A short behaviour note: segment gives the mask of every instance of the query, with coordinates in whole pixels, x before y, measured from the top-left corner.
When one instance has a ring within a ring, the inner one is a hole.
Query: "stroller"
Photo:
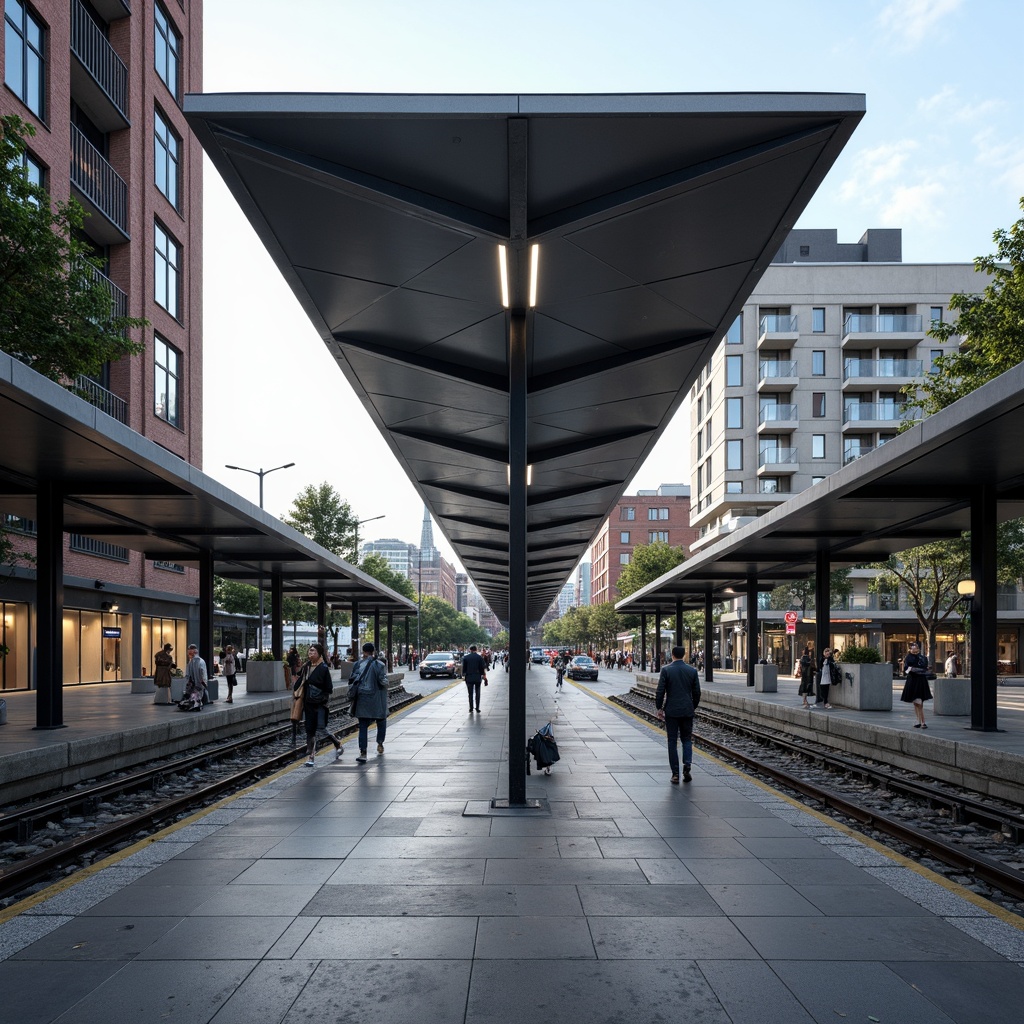
[[[536,761],[538,772],[543,768],[545,774],[550,775],[551,771],[551,765],[560,760],[557,744],[554,738],[550,722],[540,728],[527,745],[527,775],[531,774],[529,762],[529,757],[532,755]]]

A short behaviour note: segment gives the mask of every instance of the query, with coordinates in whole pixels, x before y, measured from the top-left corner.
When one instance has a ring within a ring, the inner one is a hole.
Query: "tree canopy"
[[[816,607],[816,575],[812,574],[805,579],[788,581],[773,589],[769,596],[769,607],[774,610],[786,610],[797,606],[803,613]],[[830,597],[834,600],[847,598],[852,593],[853,585],[850,579],[850,569],[844,568],[831,572],[829,578]]]
[[[357,518],[348,501],[343,499],[330,483],[326,481],[319,485],[308,485],[294,498],[291,510],[281,516],[282,521],[305,535],[324,548],[354,564],[357,560],[355,551]]]
[[[420,615],[420,638],[423,651],[443,649],[451,649],[460,645],[479,644],[487,644],[489,635],[468,616],[459,612],[449,603],[432,595],[428,595],[423,598]]]
[[[932,371],[921,383],[906,386],[903,390],[909,395],[908,406],[929,415],[947,406],[1024,360],[1024,217],[1008,228],[994,232],[995,253],[974,259],[975,270],[990,279],[981,293],[952,295],[949,309],[957,314],[951,322],[933,323],[929,334],[942,342],[961,337],[960,350],[937,358]],[[1024,210],[1024,197],[1019,205]]]
[[[682,563],[686,558],[685,548],[681,546],[673,547],[664,541],[656,541],[646,545],[639,545],[634,548],[630,562],[623,568],[617,583],[617,589],[620,597],[627,597]]]
[[[24,169],[25,139],[35,134],[34,128],[12,115],[0,118],[0,337],[3,350],[52,380],[73,386],[78,375],[97,376],[105,364],[142,351],[143,346],[130,338],[127,331],[147,326],[148,321],[115,315],[114,295],[101,274],[102,266],[79,235],[87,214],[76,200],[54,202],[46,190],[30,181]]]
[[[384,555],[378,552],[373,552],[364,559],[360,566],[364,572],[392,590],[411,600],[416,600],[416,592],[410,580],[403,574],[391,568]]]

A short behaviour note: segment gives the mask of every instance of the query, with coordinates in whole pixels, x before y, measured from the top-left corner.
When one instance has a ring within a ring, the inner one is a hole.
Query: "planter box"
[[[933,694],[933,713],[938,716],[968,716],[971,712],[971,679],[959,677],[957,678],[939,678],[930,683]]]
[[[171,685],[171,700],[176,703],[181,701],[184,697],[185,681],[184,676],[172,676]]]
[[[155,694],[156,690],[156,686],[153,677],[149,677],[135,678],[131,680],[131,687],[130,692],[133,694]]]
[[[834,705],[859,710],[872,710],[891,711],[893,706],[893,673],[891,664],[857,664],[841,663],[842,681],[839,685],[831,685],[828,701]]]
[[[778,691],[778,667],[775,665],[763,665],[759,664],[754,666],[754,684],[755,692],[774,693]]]
[[[287,692],[290,688],[286,678],[285,671],[286,667],[284,661],[254,661],[250,659],[247,663],[246,680],[246,692]]]

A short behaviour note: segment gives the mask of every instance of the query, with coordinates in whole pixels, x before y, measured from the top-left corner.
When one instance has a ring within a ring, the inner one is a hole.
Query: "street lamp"
[[[354,529],[355,540],[354,543],[354,564],[358,567],[358,548],[359,526],[365,523],[385,518],[386,514],[383,514],[378,516],[356,521]]]
[[[266,470],[262,468],[255,470],[233,465],[225,465],[227,469],[251,473],[259,477],[259,506],[262,511],[264,504],[264,494],[263,481],[265,476],[275,471],[292,467],[296,464],[293,462]],[[264,605],[263,584],[263,579],[261,574],[259,588],[259,625],[258,650],[262,653],[263,645]]]

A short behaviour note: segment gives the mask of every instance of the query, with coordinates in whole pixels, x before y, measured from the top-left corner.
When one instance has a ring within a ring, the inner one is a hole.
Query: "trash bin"
[[[7,718],[7,709],[6,700],[0,698],[0,725],[6,724]]]

